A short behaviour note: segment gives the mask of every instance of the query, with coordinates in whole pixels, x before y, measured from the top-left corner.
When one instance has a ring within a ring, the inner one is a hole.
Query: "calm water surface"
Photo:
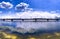
[[[51,30],[52,31],[56,31],[60,32],[60,22],[18,22],[20,21],[14,22],[10,22],[4,21],[0,21],[0,26],[8,26],[16,28],[22,28],[28,31],[32,29],[39,30],[45,30],[47,32]]]

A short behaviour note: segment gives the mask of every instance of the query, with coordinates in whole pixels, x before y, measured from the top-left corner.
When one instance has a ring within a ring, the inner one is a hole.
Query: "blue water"
[[[35,29],[37,31],[41,31],[39,33],[52,32],[60,32],[60,22],[24,22],[16,21],[18,22],[13,22],[1,21],[0,24],[0,26],[8,26],[16,28],[22,28],[26,30],[25,32],[28,32],[26,31],[31,32],[28,30],[33,30],[32,33],[34,30]]]
[[[34,27],[35,25],[35,28],[41,27],[42,28],[47,28],[45,29],[49,28],[53,29],[58,28],[60,28],[60,22],[22,22],[18,21],[16,22],[4,21],[0,21],[0,26],[5,26],[18,27],[22,26],[25,27],[30,27],[28,26]]]

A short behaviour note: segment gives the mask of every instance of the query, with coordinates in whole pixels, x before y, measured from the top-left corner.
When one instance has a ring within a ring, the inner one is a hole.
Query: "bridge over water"
[[[28,22],[28,21],[32,22],[30,21],[35,22],[47,22],[52,21],[50,22],[55,21],[60,21],[60,19],[56,18],[55,19],[49,18],[30,18],[32,19],[24,18],[26,19],[18,18],[6,18],[8,19],[3,18],[5,19],[0,19],[0,21],[21,21]]]

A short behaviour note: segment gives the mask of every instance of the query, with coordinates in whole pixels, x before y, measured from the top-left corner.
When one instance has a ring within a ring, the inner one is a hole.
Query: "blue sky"
[[[60,0],[0,0],[0,4],[2,1],[9,2],[14,5],[13,8],[8,10],[8,11],[12,10],[10,11],[14,11],[14,7],[21,2],[24,2],[29,4],[31,6],[28,6],[36,10],[43,10],[47,11],[51,11],[55,10],[53,11],[60,10]],[[2,11],[6,9],[0,9]]]
[[[1,17],[5,17],[6,15],[7,18],[11,17],[9,18],[14,17],[30,17],[28,18],[32,17],[30,18],[35,17],[41,17],[45,18],[43,17],[47,18],[51,17],[50,18],[52,17],[53,18],[57,16],[58,17],[60,17],[60,0],[0,0],[0,15]],[[21,12],[22,10],[23,12]],[[24,12],[24,11],[25,11],[26,12]],[[28,12],[29,11],[31,12]],[[22,13],[22,14],[21,15],[21,13]],[[52,14],[53,13],[55,14]]]

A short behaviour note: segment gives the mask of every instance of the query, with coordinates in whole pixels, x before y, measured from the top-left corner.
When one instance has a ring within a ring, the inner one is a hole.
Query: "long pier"
[[[8,19],[0,19],[0,21],[25,21],[26,22],[30,21],[39,22],[47,22],[52,21],[50,22],[55,21],[60,21],[60,19],[56,18],[57,19],[47,18],[34,18],[28,19],[16,18],[10,18]]]

